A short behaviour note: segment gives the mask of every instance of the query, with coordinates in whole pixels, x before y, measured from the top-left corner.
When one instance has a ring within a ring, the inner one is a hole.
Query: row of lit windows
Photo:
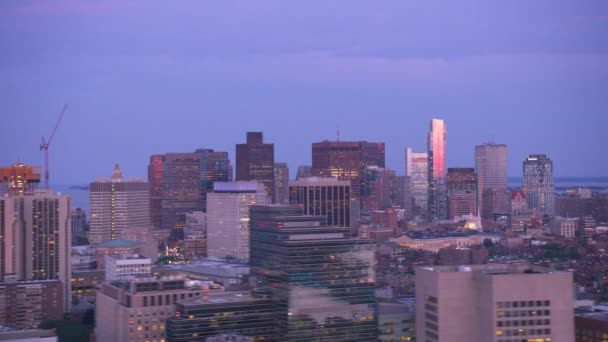
[[[500,342],[520,342],[524,341],[529,342],[550,342],[551,340],[551,338],[530,338],[526,340],[523,340],[520,338],[516,339],[501,339],[497,341]]]
[[[515,311],[498,311],[496,312],[496,316],[501,318],[504,317],[516,317],[537,316],[546,316],[550,315],[550,310],[517,310]]]
[[[496,330],[496,336],[516,336],[537,335],[548,335],[551,333],[550,329],[546,328],[544,329],[528,329],[506,330]]]
[[[497,308],[511,308],[524,307],[545,306],[550,306],[550,300],[531,300],[527,301],[513,301],[497,302],[496,305]]]

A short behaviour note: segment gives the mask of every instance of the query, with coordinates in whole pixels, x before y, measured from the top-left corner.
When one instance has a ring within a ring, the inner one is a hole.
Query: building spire
[[[113,170],[112,175],[112,181],[114,182],[118,182],[122,181],[122,173],[120,169],[120,167],[118,163],[116,163]]]

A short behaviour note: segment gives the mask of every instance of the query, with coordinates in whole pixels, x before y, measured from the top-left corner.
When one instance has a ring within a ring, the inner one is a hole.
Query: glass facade
[[[378,337],[375,292],[374,253],[369,246],[359,244],[348,237],[349,230],[345,228],[326,226],[324,216],[305,216],[300,206],[274,206],[251,206],[251,258],[252,274],[259,289],[273,299],[279,341],[375,341]]]
[[[555,214],[555,189],[552,169],[553,165],[552,160],[542,153],[538,155],[530,155],[523,163],[523,189],[530,209],[537,210],[540,214],[552,216]]]
[[[429,217],[434,220],[446,219],[447,215],[446,192],[446,170],[445,166],[446,154],[446,127],[444,121],[439,119],[432,119],[430,126],[430,131],[428,137],[428,179],[429,185],[428,194],[428,205]]]
[[[274,306],[270,299],[262,297],[255,297],[245,293],[236,293],[231,292],[223,294],[212,294],[202,299],[176,304],[176,316],[167,320],[167,341],[182,342],[196,341],[205,342],[214,335],[224,341],[280,341],[277,336],[277,327],[275,323]],[[229,334],[233,339],[221,339],[225,334]],[[238,335],[242,339],[235,339]]]
[[[207,194],[213,190],[214,182],[219,181],[225,182],[230,181],[230,163],[228,157],[228,152],[219,152],[212,149],[199,149],[195,151],[200,155],[200,187],[201,205],[202,211],[207,212]]]

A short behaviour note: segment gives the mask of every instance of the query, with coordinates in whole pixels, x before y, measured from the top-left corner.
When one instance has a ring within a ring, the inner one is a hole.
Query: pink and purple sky
[[[424,150],[430,118],[437,117],[447,121],[447,167],[472,166],[474,145],[490,140],[509,145],[509,176],[521,176],[521,163],[527,154],[546,153],[553,159],[556,176],[608,176],[607,132],[608,124],[608,2],[575,0],[495,1],[382,1],[186,0],[181,1],[3,0],[0,4],[0,145],[0,164],[7,165],[20,159],[29,164],[43,165],[43,157],[38,147],[41,135],[48,136],[64,102],[70,105],[51,147],[51,183],[70,184],[88,182],[99,176],[109,176],[115,162],[120,162],[125,175],[145,177],[149,154],[190,151],[201,146],[229,152],[232,160],[236,143],[244,142],[246,131],[263,130],[267,141],[275,143],[275,160],[288,162],[293,176],[298,164],[310,164],[311,142],[335,138],[338,124],[342,140],[385,141],[388,166],[403,174],[405,147]]]

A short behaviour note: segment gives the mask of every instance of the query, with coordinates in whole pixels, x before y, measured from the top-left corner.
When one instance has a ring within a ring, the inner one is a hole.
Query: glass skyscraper
[[[446,191],[446,170],[445,166],[446,156],[446,127],[444,121],[440,119],[432,119],[430,125],[430,130],[428,136],[428,171],[429,193],[428,203],[429,217],[431,220],[444,219],[447,217]]]
[[[247,132],[247,142],[244,144],[236,144],[236,181],[257,181],[263,183],[270,199],[274,198],[275,185],[274,180],[275,175],[274,152],[274,144],[270,143],[263,143],[263,132]]]
[[[537,155],[530,155],[523,163],[523,189],[530,209],[535,210],[540,214],[552,216],[555,214],[555,189],[553,175],[553,165],[552,160],[542,153]]]
[[[213,190],[214,183],[220,181],[225,182],[230,181],[230,170],[229,166],[230,162],[228,158],[228,152],[223,152],[215,151],[212,149],[199,149],[195,151],[200,155],[200,187],[201,205],[202,211],[207,212],[207,194]]]
[[[410,179],[410,189],[412,198],[413,198],[417,213],[427,213],[428,199],[429,192],[428,189],[428,153],[422,153],[412,152],[412,149],[408,147],[406,151],[406,174]]]
[[[279,341],[353,341],[367,342],[377,340],[377,325],[375,297],[374,253],[368,245],[358,245],[355,240],[348,238],[349,228],[327,226],[325,216],[305,216],[300,206],[268,205],[264,206],[252,206],[250,215],[252,275],[258,288],[271,297],[275,306],[276,322],[279,333]]]

